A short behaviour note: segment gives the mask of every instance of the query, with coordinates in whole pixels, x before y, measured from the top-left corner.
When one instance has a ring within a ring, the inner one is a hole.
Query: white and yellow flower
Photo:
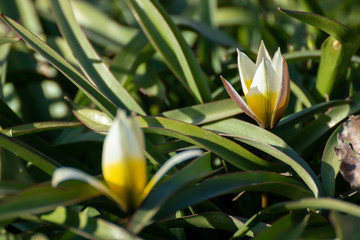
[[[263,42],[261,42],[257,58],[255,63],[245,54],[238,50],[238,66],[242,88],[246,99],[246,103],[228,81],[227,81],[221,76],[224,85],[229,95],[244,112],[252,118],[260,125],[265,128],[273,128],[277,124],[284,113],[289,102],[290,88],[290,82],[287,64],[279,49],[277,50],[272,60]]]
[[[119,198],[123,200],[125,209],[133,209],[139,205],[140,196],[142,193],[147,183],[147,175],[146,162],[144,152],[144,136],[134,117],[133,116],[127,117],[125,111],[119,111],[104,140],[102,156],[102,170],[105,181],[109,187]]]
[[[127,116],[124,111],[118,110],[116,117],[110,126],[107,135],[104,140],[102,156],[102,169],[105,183],[94,177],[78,169],[67,167],[62,167],[55,170],[53,174],[51,184],[55,187],[62,182],[69,180],[77,180],[85,182],[97,189],[98,191],[116,202],[123,211],[127,212],[131,212],[137,209],[148,196],[154,187],[168,171],[176,165],[187,160],[201,155],[203,151],[195,149],[184,151],[173,156],[164,163],[152,177],[148,183],[148,180],[145,154],[144,137],[141,128],[139,127],[135,115]],[[105,114],[92,109],[92,113],[100,118],[105,119],[109,117]],[[101,122],[111,122],[111,119]]]

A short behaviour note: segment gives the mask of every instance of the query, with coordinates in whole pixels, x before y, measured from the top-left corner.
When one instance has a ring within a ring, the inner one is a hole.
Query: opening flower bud
[[[221,76],[224,85],[229,95],[245,113],[251,117],[260,125],[265,128],[274,128],[284,113],[289,102],[290,90],[290,83],[287,64],[279,49],[275,53],[272,60],[263,42],[261,42],[256,62],[255,64],[246,54],[238,50],[238,68],[243,92],[245,96],[246,103],[241,97],[228,81],[227,81]]]
[[[104,142],[102,156],[102,169],[105,181],[109,187],[119,198],[123,199],[125,209],[132,209],[137,207],[140,202],[139,197],[143,191],[147,183],[147,177],[146,162],[144,154],[144,138],[142,132],[133,116],[126,116],[125,112],[119,110],[115,119],[109,130]]]

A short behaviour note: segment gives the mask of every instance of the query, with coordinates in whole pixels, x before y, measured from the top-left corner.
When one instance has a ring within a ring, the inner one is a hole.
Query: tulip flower
[[[246,114],[252,118],[261,126],[265,128],[272,128],[276,126],[285,111],[289,101],[290,89],[289,76],[287,64],[279,49],[275,53],[272,60],[270,56],[262,40],[255,63],[245,54],[238,50],[238,68],[243,92],[245,96],[246,103],[241,97],[228,81],[227,81],[221,76],[224,85],[228,93],[233,100]]]
[[[174,155],[163,164],[153,176],[149,182],[147,182],[147,172],[145,156],[144,138],[143,133],[134,116],[127,117],[124,111],[119,110],[114,120],[110,126],[104,141],[102,156],[102,164],[103,176],[106,184],[98,179],[80,170],[69,167],[63,167],[59,168],[54,171],[51,183],[55,187],[62,182],[69,180],[79,180],[88,183],[100,192],[117,203],[124,212],[130,212],[138,208],[141,204],[148,196],[154,187],[169,170],[178,164],[201,155],[203,151],[195,149],[183,151]],[[107,123],[113,121],[110,119],[104,121],[108,116],[93,109],[93,114],[102,119],[101,123]]]
[[[144,138],[142,132],[133,116],[127,117],[125,112],[119,111],[104,140],[102,156],[102,170],[105,181],[114,194],[123,200],[125,209],[132,209],[138,206],[139,202],[139,197],[143,191],[147,183],[147,175],[146,162],[144,154]]]

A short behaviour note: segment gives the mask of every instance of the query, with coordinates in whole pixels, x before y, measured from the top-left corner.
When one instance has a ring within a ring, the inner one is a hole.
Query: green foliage
[[[0,238],[13,239],[126,239],[357,239],[360,219],[359,193],[353,190],[339,173],[340,163],[334,151],[342,124],[349,116],[360,113],[359,56],[360,38],[358,34],[360,5],[352,1],[248,1],[186,0],[176,1],[142,0],[85,1],[71,0],[0,0],[0,215],[1,225]],[[123,212],[115,202],[103,196],[102,191],[80,181],[66,181],[55,188],[50,185],[54,170],[61,167],[71,167],[86,172],[77,179],[101,180],[101,154],[104,137],[112,123],[117,107],[137,114],[136,118],[145,135],[149,177],[154,177],[150,192],[139,207],[132,212]],[[261,40],[265,42],[271,56],[279,46],[289,65],[291,96],[285,115],[274,129],[268,130],[259,127],[230,100],[220,79],[221,74],[241,93],[241,88],[236,61],[236,47],[254,60]],[[165,161],[180,152],[194,148],[202,150],[201,155],[189,161]]]

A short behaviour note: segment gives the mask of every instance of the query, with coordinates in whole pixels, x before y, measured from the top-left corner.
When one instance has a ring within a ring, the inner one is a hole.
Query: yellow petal
[[[146,166],[144,163],[144,159],[121,159],[115,164],[103,165],[103,171],[104,179],[109,187],[115,194],[123,199],[126,204],[127,209],[132,209],[137,207],[138,199],[145,187],[147,182],[147,177]]]
[[[258,93],[253,93],[250,95],[248,94],[247,98],[246,96],[247,103],[249,107],[259,120],[264,128],[269,128],[271,123],[271,120],[276,101],[277,96],[277,92],[269,92],[267,93],[269,94],[265,95]]]

